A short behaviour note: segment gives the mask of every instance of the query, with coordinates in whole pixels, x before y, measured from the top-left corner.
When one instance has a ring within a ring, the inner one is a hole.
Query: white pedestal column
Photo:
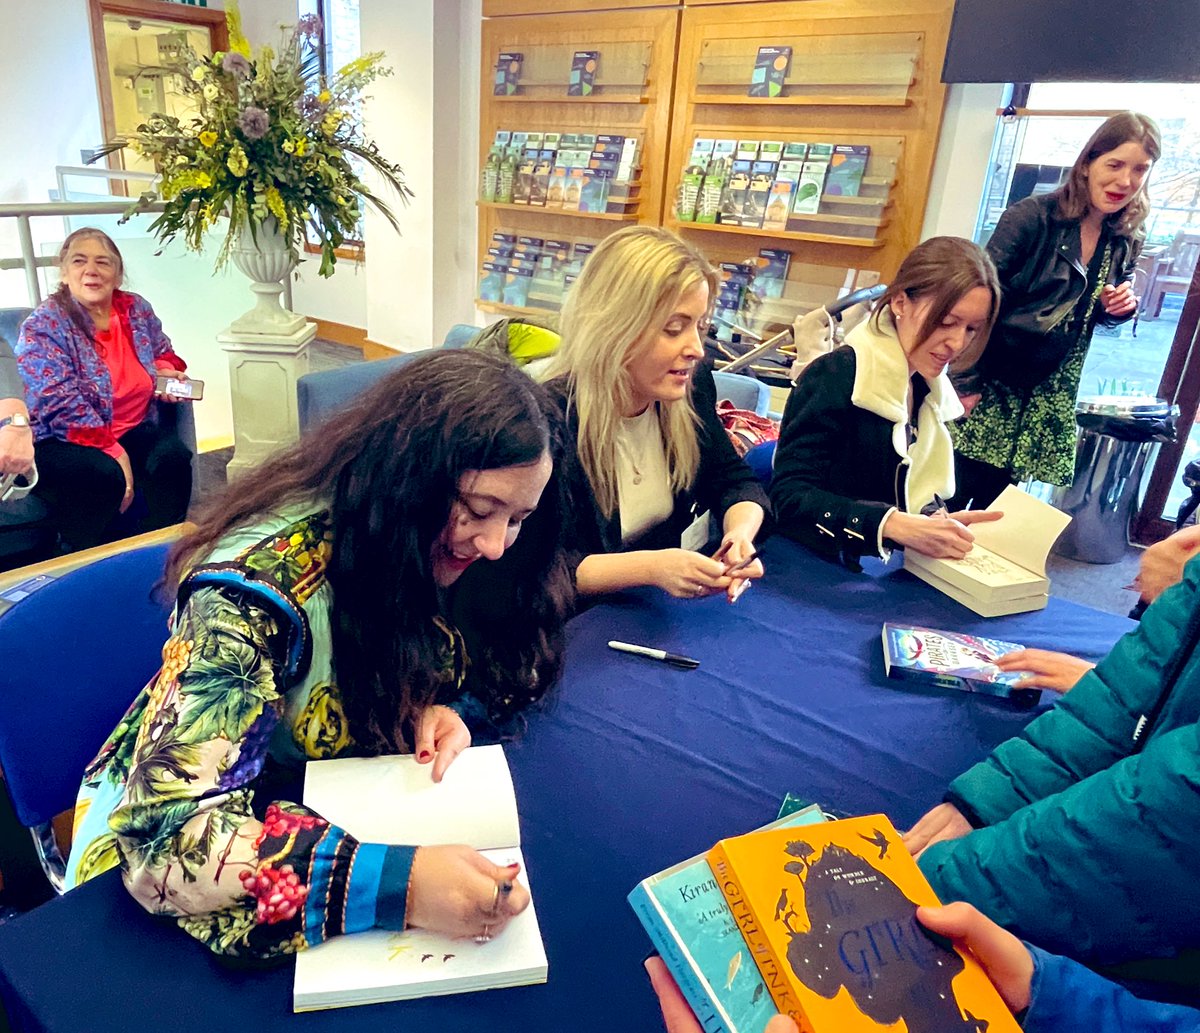
[[[316,323],[305,322],[292,333],[271,334],[238,332],[233,325],[218,335],[217,339],[228,356],[235,442],[235,454],[226,470],[230,480],[259,463],[272,452],[297,440],[299,433],[296,381],[310,370],[309,344],[316,334]]]

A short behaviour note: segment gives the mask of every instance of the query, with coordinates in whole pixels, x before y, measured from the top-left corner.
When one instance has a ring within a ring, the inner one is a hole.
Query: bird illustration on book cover
[[[798,1020],[804,1033],[849,1033],[887,1030],[891,1033],[1015,1033],[1019,1027],[978,965],[923,929],[916,917],[917,904],[937,904],[937,899],[886,817],[880,815],[797,829],[785,829],[722,841],[708,859],[779,1009]]]

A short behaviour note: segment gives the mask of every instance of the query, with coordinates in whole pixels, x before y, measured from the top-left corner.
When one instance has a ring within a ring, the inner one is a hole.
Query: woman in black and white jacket
[[[848,334],[845,345],[813,361],[800,377],[786,405],[775,461],[771,497],[779,531],[857,570],[861,556],[886,556],[889,547],[904,546],[935,557],[962,558],[972,545],[968,523],[996,517],[978,512],[947,514],[941,501],[954,493],[954,453],[946,424],[964,413],[946,370],[952,362],[974,362],[996,317],[1000,294],[995,268],[981,247],[959,237],[935,237],[921,244],[908,255],[871,317]]]

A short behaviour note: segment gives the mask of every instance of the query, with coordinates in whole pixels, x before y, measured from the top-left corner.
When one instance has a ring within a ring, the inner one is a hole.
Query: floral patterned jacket
[[[297,767],[305,760],[354,754],[354,745],[335,682],[330,633],[331,589],[325,577],[333,536],[327,513],[299,510],[225,538],[207,561],[189,572],[179,592],[173,631],[163,650],[163,667],[132,705],[85,774],[75,812],[75,836],[68,865],[70,887],[120,863],[129,892],[151,913],[176,916],[182,928],[220,954],[253,959],[271,958],[318,944],[333,935],[378,927],[402,930],[414,848],[361,843],[308,809],[288,802],[253,799],[267,760]],[[448,689],[461,685],[466,661],[461,636],[447,628],[445,667]]]
[[[16,349],[35,441],[52,438],[99,448],[109,448],[116,442],[112,432],[113,393],[111,376],[91,337],[83,333],[53,297],[34,310],[22,325]],[[153,379],[158,369],[186,370],[186,364],[175,352],[150,304],[142,296],[118,290],[113,294],[113,307],[143,367]]]

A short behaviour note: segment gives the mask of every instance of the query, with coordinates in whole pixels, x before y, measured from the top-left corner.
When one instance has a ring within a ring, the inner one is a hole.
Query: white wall
[[[1002,106],[1004,86],[1000,84],[954,84],[949,86],[941,136],[932,174],[928,205],[922,231],[922,239],[939,235],[973,236],[978,210],[989,172],[988,166],[998,107]]]

